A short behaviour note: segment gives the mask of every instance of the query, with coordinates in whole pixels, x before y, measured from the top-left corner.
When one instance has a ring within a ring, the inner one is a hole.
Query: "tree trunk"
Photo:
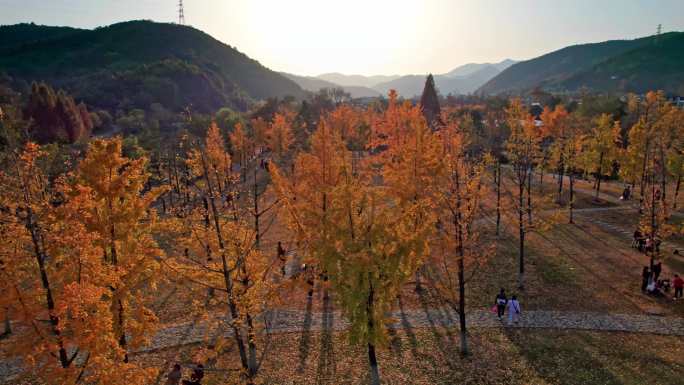
[[[524,186],[525,182],[524,179],[519,181],[519,206],[518,210],[519,238],[519,289],[524,289],[524,240],[525,236],[524,213]]]
[[[527,190],[527,206],[528,224],[530,224],[531,226],[532,220],[532,199],[531,194],[532,172],[532,168],[530,167],[528,171]]]
[[[12,334],[11,323],[9,311],[9,308],[6,308],[5,311],[4,326],[4,330],[2,334],[0,334],[0,339],[4,338]]]
[[[127,344],[125,332],[124,307],[122,302],[119,298],[118,303],[118,310],[117,308],[118,315],[117,319],[118,325],[118,329],[120,333],[119,340],[119,345],[124,351],[124,357],[123,362],[127,364],[129,360],[127,352]]]
[[[248,361],[248,368],[249,366],[248,374],[250,381],[253,381],[256,376],[257,370],[257,351],[255,342],[256,336],[255,332],[252,318],[250,314],[247,314],[246,317],[248,329],[248,346],[249,352]]]
[[[641,213],[643,209],[643,205],[645,196],[645,187],[647,175],[646,174],[646,169],[648,158],[648,151],[649,145],[648,140],[645,146],[644,157],[642,165],[642,171],[640,181],[640,197],[639,212]]]
[[[497,195],[496,204],[496,235],[499,236],[500,234],[501,210],[501,165],[499,161],[497,161],[496,178],[496,191]]]
[[[594,200],[597,201],[599,200],[600,189],[601,185],[601,181],[603,169],[602,169],[604,154],[603,152],[600,153],[599,164],[598,169],[596,177],[597,177],[596,190],[595,196]]]
[[[569,195],[570,193],[569,200],[569,223],[572,224],[574,223],[573,213],[574,205],[574,170],[570,169],[569,182]]]
[[[673,210],[676,210],[677,206],[677,201],[680,189],[681,184],[681,180],[682,178],[680,174],[677,179],[677,181],[674,195],[673,200]]]
[[[461,354],[466,357],[469,353],[467,339],[466,319],[465,310],[465,284],[464,271],[463,250],[461,246],[461,255],[459,259],[458,268],[459,292],[459,315],[460,337],[460,344]]]
[[[49,318],[52,329],[52,333],[57,339],[59,358],[60,363],[63,368],[69,367],[71,362],[68,358],[66,350],[63,343],[59,326],[59,319],[55,314],[55,305],[45,263],[45,255],[41,246],[41,237],[37,228],[37,224],[33,220],[33,213],[31,207],[27,205],[27,210],[26,227],[29,231],[33,242],[34,250],[40,273],[42,286],[45,291],[45,296]]]
[[[453,219],[456,231],[456,236],[458,260],[458,274],[459,296],[459,310],[460,342],[461,353],[464,357],[468,355],[467,334],[465,312],[465,272],[464,261],[465,255],[463,241],[463,228],[461,220],[461,211],[462,203],[461,194],[459,172],[454,173],[454,178],[456,194],[456,209],[453,215]]]
[[[368,342],[368,357],[370,368],[370,385],[380,385],[380,376],[379,371],[376,354],[374,345]]]
[[[563,187],[564,169],[565,168],[563,162],[562,158],[561,156],[560,164],[558,168],[558,197],[557,199],[559,204],[562,203],[562,191]]]
[[[205,180],[207,185],[210,206],[213,216],[214,222],[214,226],[220,250],[222,250],[221,256],[222,260],[222,272],[224,279],[224,283],[228,297],[228,305],[231,317],[231,326],[239,353],[243,369],[249,372],[249,366],[245,347],[239,327],[236,323],[239,318],[236,302],[233,296],[233,283],[231,275],[231,271],[228,267],[223,239],[218,213],[216,208],[212,185],[208,173],[208,168],[202,151],[201,157]]]
[[[371,385],[380,385],[380,378],[379,371],[374,343],[368,341],[368,355],[369,365],[370,381]],[[374,290],[371,278],[369,272],[369,291],[366,311],[368,320],[368,331],[370,336],[373,336],[374,332],[373,307],[374,307]]]
[[[257,172],[257,168],[255,165],[254,172],[254,187],[253,185],[254,190],[253,194],[254,204],[254,218],[255,240],[255,248],[259,250],[260,244],[260,227],[259,222],[260,216],[258,202],[259,197],[258,193]]]
[[[651,251],[650,266],[650,270],[653,271],[654,262],[656,254],[656,198],[655,175],[652,174],[651,183],[651,233],[650,235],[652,243]],[[655,168],[652,172],[655,174]]]
[[[661,166],[661,200],[663,204],[663,207],[666,207],[665,202],[666,202],[667,176],[666,159],[662,145],[660,146]]]

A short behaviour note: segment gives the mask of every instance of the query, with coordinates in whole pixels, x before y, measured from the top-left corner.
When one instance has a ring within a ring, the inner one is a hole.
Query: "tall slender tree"
[[[510,130],[510,135],[506,143],[506,151],[508,160],[512,167],[511,177],[515,190],[512,201],[518,226],[519,248],[519,260],[518,285],[520,289],[524,289],[525,255],[525,236],[532,228],[532,223],[526,222],[525,217],[526,210],[525,203],[525,192],[532,168],[535,152],[534,123],[519,99],[513,99],[510,105],[506,111],[507,115],[506,119]]]

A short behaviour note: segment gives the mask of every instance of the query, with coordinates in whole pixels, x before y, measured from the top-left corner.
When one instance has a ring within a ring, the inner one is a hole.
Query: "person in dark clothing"
[[[500,320],[503,316],[505,312],[506,307],[508,300],[505,294],[505,289],[501,288],[499,293],[496,297],[495,302],[497,310],[497,315]]]
[[[641,288],[642,292],[646,292],[646,289],[648,285],[651,273],[650,274],[649,268],[645,266],[643,269],[642,274],[642,284]]]
[[[179,385],[182,376],[182,372],[181,367],[179,364],[175,364],[172,371],[168,374],[167,379],[165,385]]]
[[[654,280],[657,282],[662,270],[662,262],[658,262],[657,264],[654,264],[653,269]]]
[[[282,245],[281,241],[278,241],[277,246],[277,256],[280,261],[281,265],[281,272],[284,277],[286,273],[285,268],[287,260],[285,255],[285,251]]]
[[[201,385],[201,382],[204,376],[204,369],[202,364],[199,364],[195,369],[192,374],[190,380],[185,380],[183,381],[183,385]]]
[[[632,247],[637,248],[639,248],[642,239],[642,235],[640,230],[638,229],[634,230]]]

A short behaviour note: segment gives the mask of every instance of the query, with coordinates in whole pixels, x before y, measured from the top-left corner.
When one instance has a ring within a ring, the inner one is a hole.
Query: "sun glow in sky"
[[[509,58],[518,60],[531,58],[572,44],[638,37],[653,34],[658,24],[663,24],[663,31],[684,30],[684,0],[576,0],[563,2],[543,0],[410,0],[184,0],[187,23],[238,49],[271,69],[305,75],[315,75],[327,72],[374,74],[442,73],[467,62],[494,62]],[[133,19],[148,19],[171,22],[176,20],[178,0],[0,0],[0,25],[22,22],[90,28]]]

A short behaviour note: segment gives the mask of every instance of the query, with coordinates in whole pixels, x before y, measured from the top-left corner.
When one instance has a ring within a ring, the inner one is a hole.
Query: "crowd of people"
[[[674,288],[674,295],[673,299],[676,300],[682,297],[684,286],[684,281],[678,274],[674,274],[673,279],[660,279],[662,268],[662,262],[656,262],[651,269],[647,266],[643,266],[641,290],[645,293],[657,297],[663,297],[667,296],[671,288]]]
[[[649,236],[644,235],[639,229],[636,229],[633,235],[632,247],[644,253],[650,253],[654,251],[659,254],[660,250],[661,240],[657,238],[653,238]]]

